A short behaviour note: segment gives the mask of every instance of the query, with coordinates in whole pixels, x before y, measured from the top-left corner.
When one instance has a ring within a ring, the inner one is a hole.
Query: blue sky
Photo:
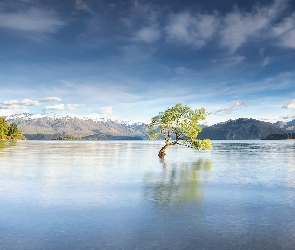
[[[0,82],[1,86],[0,105],[0,116],[25,112],[35,114],[63,114],[94,115],[115,119],[147,122],[160,111],[179,103],[189,104],[194,109],[205,107],[211,114],[208,118],[208,124],[244,117],[253,118],[273,122],[279,120],[289,121],[295,118],[295,2],[291,0],[260,1],[206,0],[193,1],[189,0],[132,0],[126,1],[110,0],[0,0]]]

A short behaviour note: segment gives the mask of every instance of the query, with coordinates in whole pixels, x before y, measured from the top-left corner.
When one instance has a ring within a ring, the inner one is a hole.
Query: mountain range
[[[29,139],[41,140],[46,139],[48,140],[55,139],[61,135],[68,136],[73,136],[79,139],[86,140],[101,140],[124,139],[141,139],[146,138],[146,124],[142,123],[138,123],[122,122],[106,119],[88,116],[78,117],[67,115],[38,116],[29,114],[24,114],[20,115],[14,115],[5,118],[10,123],[16,123],[19,128],[25,136]]]
[[[8,116],[6,119],[9,123],[16,123],[21,131],[28,139],[37,140],[48,140],[55,139],[61,136],[72,136],[79,139],[86,140],[134,140],[147,139],[146,123],[139,123],[123,122],[89,116],[80,117],[67,115],[56,115],[46,116],[27,114]],[[199,134],[198,138],[202,139],[207,138],[214,140],[236,140],[259,139],[263,139],[272,134],[282,134],[295,132],[295,120],[288,122],[281,122],[271,123],[253,119],[241,118],[234,120],[230,120],[206,127],[203,127],[203,131]]]
[[[275,123],[278,127],[284,130],[289,133],[295,133],[295,120],[294,120],[287,122],[279,121]]]

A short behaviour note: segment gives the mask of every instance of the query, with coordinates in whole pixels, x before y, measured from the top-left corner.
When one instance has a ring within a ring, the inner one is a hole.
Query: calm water
[[[295,249],[295,141],[215,141],[213,150],[200,152],[180,147],[170,147],[164,161],[159,160],[157,153],[163,142],[140,141],[104,142],[71,142],[31,141],[5,142],[1,141],[0,146],[0,249],[236,249]]]

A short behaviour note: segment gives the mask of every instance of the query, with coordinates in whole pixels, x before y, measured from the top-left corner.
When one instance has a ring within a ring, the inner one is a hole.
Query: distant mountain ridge
[[[219,123],[209,127],[203,128],[202,132],[199,134],[198,138],[203,139],[207,138],[214,140],[238,140],[259,139],[263,139],[272,134],[282,134],[286,132],[276,125],[271,123],[249,118],[240,118],[235,120],[229,120],[225,122]]]
[[[6,118],[9,123],[16,123],[22,132],[26,135],[28,139],[54,139],[58,135],[67,135],[76,137],[80,139],[90,140],[97,139],[110,139],[115,138],[119,139],[136,138],[144,138],[146,135],[146,124],[142,123],[135,123],[114,121],[112,120],[95,117],[87,116],[81,118],[67,115],[63,116],[53,115],[55,116],[43,116],[37,115],[24,114],[11,116]]]
[[[294,120],[287,122],[279,121],[275,123],[277,126],[289,133],[295,133],[295,120]]]
[[[133,140],[148,139],[147,133],[146,124],[142,123],[133,123],[129,121],[115,121],[108,119],[104,119],[95,115],[91,116],[84,116],[56,115],[48,116],[25,114],[6,117],[8,123],[16,123],[19,128],[28,139],[37,140],[51,140],[61,136],[72,136],[84,140]],[[208,138],[214,140],[236,140],[259,139],[263,139],[272,134],[281,134],[293,132],[293,125],[295,128],[295,120],[288,122],[283,122],[271,123],[249,118],[240,118],[235,120],[230,120],[207,127],[203,126],[203,131],[199,134],[198,138],[203,139]]]

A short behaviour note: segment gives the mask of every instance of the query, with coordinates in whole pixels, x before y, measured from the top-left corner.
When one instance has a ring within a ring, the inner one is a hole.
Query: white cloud
[[[295,99],[294,99],[292,100],[291,100],[288,102],[283,106],[282,107],[282,108],[289,109],[295,109]]]
[[[29,112],[28,106],[38,106],[39,104],[39,102],[38,101],[34,101],[30,99],[24,99],[22,100],[11,100],[0,103],[0,115],[11,115],[16,113],[20,113]]]
[[[20,107],[31,106],[35,106],[40,105],[39,101],[34,101],[30,99],[24,99],[22,100],[12,100],[6,101],[2,103],[2,106],[7,106],[9,109],[9,107],[13,109],[13,108]]]
[[[224,20],[225,24],[223,28],[220,33],[221,35],[221,45],[228,48],[234,52],[238,48],[246,42],[248,38],[256,34],[268,24],[268,19],[262,16],[263,17],[253,14],[243,13],[238,10],[230,13],[226,16]]]
[[[75,3],[75,9],[78,10],[83,10],[91,13],[92,11],[86,3],[81,0],[76,0]]]
[[[29,9],[16,12],[4,13],[0,13],[0,27],[15,30],[29,32],[52,33],[56,32],[60,28],[66,24],[60,19],[59,19],[54,11],[35,8],[31,8]]]
[[[291,31],[287,34],[281,39],[281,45],[285,47],[289,47],[290,48],[295,49],[295,29]]]
[[[221,39],[221,45],[224,47],[229,49],[233,52],[235,51],[249,40],[255,38],[261,37],[261,33],[265,36],[267,35],[268,29],[277,16],[285,6],[284,5],[285,0],[276,0],[272,5],[266,6],[254,6],[251,12],[243,12],[236,7],[232,12],[227,14],[223,19],[223,24],[220,31]]]
[[[62,104],[55,104],[57,105],[47,106],[46,105],[45,110],[76,110],[77,107],[82,106],[78,104],[66,104],[68,105]]]
[[[172,42],[176,41],[183,42],[190,45],[194,46],[196,48],[200,48],[205,46],[206,42],[210,40],[215,32],[218,26],[218,20],[215,14],[210,15],[197,13],[195,16],[192,16],[190,12],[186,11],[178,14],[171,15],[168,24],[165,29],[167,34],[167,41]]]
[[[284,47],[295,49],[295,27],[294,25],[294,29],[287,32],[283,35],[278,37],[279,42],[279,46],[280,45]]]
[[[233,104],[235,105],[233,105],[229,108],[213,111],[213,114],[218,115],[226,115],[231,113],[237,109],[237,108],[242,106],[246,106],[246,102],[244,101],[238,100]]]
[[[282,22],[278,23],[272,27],[272,31],[275,36],[279,36],[284,35],[289,32],[295,29],[295,13],[294,13],[289,17],[287,17],[282,20]]]
[[[273,26],[272,30],[272,34],[274,38],[277,38],[278,44],[279,45],[284,47],[293,48],[294,50],[295,46],[295,12],[293,12],[291,16],[284,18],[283,21],[280,22]]]
[[[143,41],[147,43],[151,43],[156,41],[160,39],[161,38],[161,34],[158,28],[156,27],[152,27],[153,26],[149,27],[145,27],[138,31],[135,37],[135,40],[139,40]]]
[[[23,110],[28,107],[31,106],[38,106],[45,102],[60,101],[61,101],[61,98],[57,97],[45,97],[39,101],[35,101],[30,99],[14,100],[11,100],[5,101],[2,103],[0,103],[0,109],[5,110],[3,109],[10,110],[8,109],[15,110]],[[70,104],[65,106],[63,106],[65,107],[60,109],[74,110],[77,104]],[[49,107],[55,107],[53,106],[46,106]],[[58,104],[56,107],[58,108]],[[28,111],[28,109],[25,110]]]
[[[44,98],[43,98],[39,101],[42,102],[50,102],[57,101],[61,101],[62,99],[58,97],[46,97]]]
[[[113,112],[113,107],[111,106],[107,107],[102,107],[100,110],[100,114],[105,115],[111,115]]]
[[[17,109],[21,107],[18,105],[5,105],[1,104],[0,107],[0,109],[8,109],[6,110],[11,109]]]
[[[187,11],[170,15],[165,26],[166,36],[167,42],[180,42],[184,44],[190,45],[196,48],[203,48],[211,40],[217,36],[221,47],[228,49],[233,53],[242,46],[249,42],[258,41],[267,41],[277,45],[291,48],[295,48],[295,12],[278,23],[278,19],[287,7],[286,0],[274,0],[271,4],[265,5],[257,4],[253,6],[251,11],[246,11],[235,6],[233,10],[224,15],[214,12],[210,14],[194,13]],[[266,58],[263,63],[264,66],[269,63],[269,58]],[[262,49],[261,54],[263,56],[264,49]]]
[[[246,106],[246,101],[242,101],[239,99],[235,102],[234,106]]]

